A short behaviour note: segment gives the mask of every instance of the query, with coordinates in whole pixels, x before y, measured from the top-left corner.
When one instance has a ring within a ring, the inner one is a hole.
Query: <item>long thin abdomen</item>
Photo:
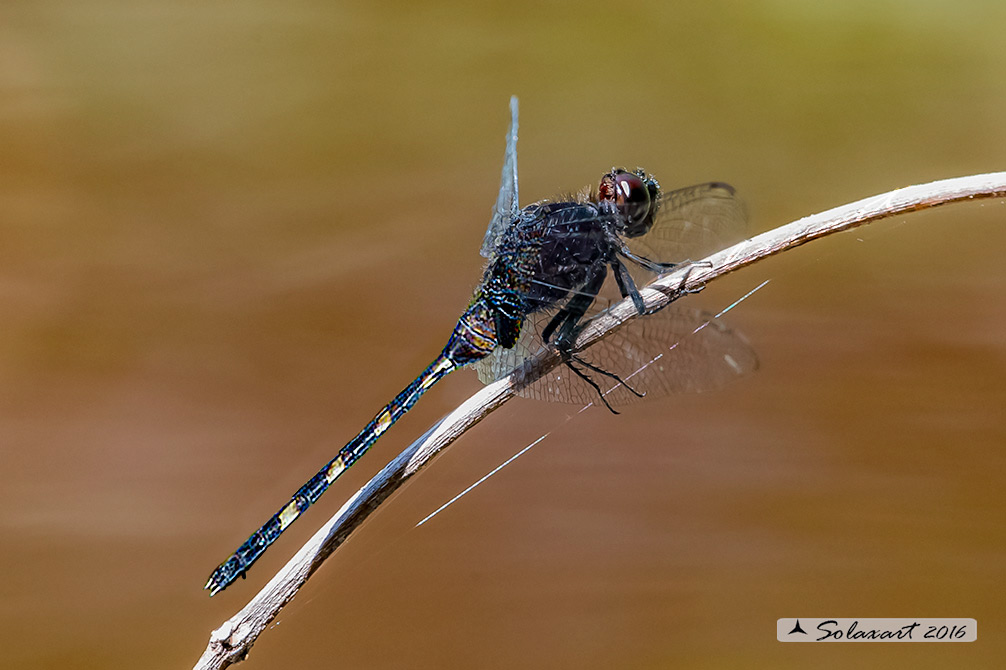
[[[214,570],[204,588],[210,591],[211,596],[224,589],[247,570],[281,534],[291,524],[311,505],[318,500],[331,484],[367,450],[382,434],[411,408],[423,393],[438,381],[459,366],[446,350],[429,367],[391,401],[354,439],[344,446],[332,460],[297,491],[287,504],[259,529],[254,533],[223,563]]]

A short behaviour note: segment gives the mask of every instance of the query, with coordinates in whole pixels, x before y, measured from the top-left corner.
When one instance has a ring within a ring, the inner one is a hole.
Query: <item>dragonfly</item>
[[[712,315],[674,305],[649,315],[638,288],[639,282],[743,239],[746,227],[746,213],[733,188],[719,181],[664,192],[655,177],[640,169],[613,168],[602,176],[597,189],[519,207],[517,162],[518,100],[513,96],[499,193],[480,251],[487,260],[483,276],[440,354],[292,497],[288,502],[213,571],[204,588],[214,596],[242,576],[267,548],[436,383],[457,369],[473,365],[485,384],[512,375],[521,396],[587,404],[598,399],[610,410],[648,395],[713,389],[756,368],[757,358],[747,341]],[[614,334],[579,352],[574,345],[581,330],[607,304],[602,289],[634,304],[638,316]],[[520,372],[545,347],[559,351],[563,364],[544,376],[522,383]]]

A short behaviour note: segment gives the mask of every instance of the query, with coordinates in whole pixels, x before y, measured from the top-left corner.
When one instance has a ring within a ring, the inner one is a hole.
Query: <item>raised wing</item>
[[[510,100],[511,121],[506,140],[506,146],[499,194],[493,209],[491,219],[486,231],[480,253],[483,257],[490,258],[498,240],[506,226],[519,214],[517,163],[518,98],[513,95]]]

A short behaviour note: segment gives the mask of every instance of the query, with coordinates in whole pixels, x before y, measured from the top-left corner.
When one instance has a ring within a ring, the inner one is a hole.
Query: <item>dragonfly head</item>
[[[603,176],[599,188],[599,201],[613,203],[619,214],[620,233],[627,237],[637,237],[647,233],[653,223],[659,204],[660,185],[655,178],[639,168],[631,172],[621,168],[613,168],[610,172]]]

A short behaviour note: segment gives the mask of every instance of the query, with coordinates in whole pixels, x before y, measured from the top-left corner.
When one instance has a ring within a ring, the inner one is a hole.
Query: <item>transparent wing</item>
[[[655,261],[676,263],[699,260],[746,238],[747,234],[747,213],[742,201],[736,197],[733,187],[721,182],[711,182],[662,193],[655,223],[644,236],[625,240],[633,252]]]
[[[486,231],[480,253],[483,257],[490,258],[498,240],[506,226],[518,216],[519,210],[517,163],[518,98],[513,95],[510,100],[511,122],[507,137],[501,180],[501,185],[498,197],[493,209],[491,219]]]
[[[744,337],[710,314],[676,305],[672,305],[654,314],[636,318],[608,337],[577,355],[591,364],[619,376],[647,398],[675,393],[701,392],[718,388],[758,368],[757,356]],[[596,390],[561,364],[551,373],[519,390],[521,396],[567,403],[586,404],[599,401]],[[517,346],[511,350],[504,350],[482,362],[478,368],[480,379],[488,383],[522,367],[525,360],[543,346],[538,334],[551,317],[549,313],[534,314],[533,322],[526,325]],[[611,378],[588,371],[611,405],[620,407],[640,399]]]

